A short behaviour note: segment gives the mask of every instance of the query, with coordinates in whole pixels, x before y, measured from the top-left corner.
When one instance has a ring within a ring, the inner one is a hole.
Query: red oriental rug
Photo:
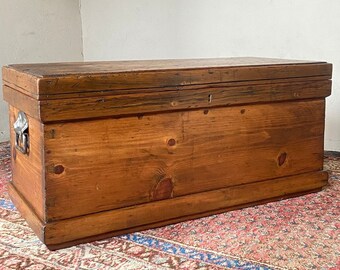
[[[277,269],[340,269],[339,233],[340,221],[340,155],[328,152],[325,157],[325,168],[330,171],[330,185],[321,192],[300,197],[234,211],[151,230],[111,238],[52,252],[41,243],[24,221],[11,202],[6,191],[5,183],[11,178],[9,151],[9,145],[0,143],[0,269],[162,269]]]

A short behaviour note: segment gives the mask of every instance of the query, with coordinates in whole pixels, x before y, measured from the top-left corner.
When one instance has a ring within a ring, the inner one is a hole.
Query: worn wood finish
[[[258,201],[242,204],[220,209],[192,215],[153,223],[124,229],[101,234],[78,239],[62,243],[52,244],[47,245],[48,249],[52,250],[56,250],[94,241],[130,233],[156,228],[168,225],[193,219],[201,218],[206,216],[220,214],[226,212],[248,207],[252,207],[257,205],[264,204],[276,201],[305,195],[311,193],[318,192],[322,190],[323,186],[327,184],[327,180],[325,180],[323,184],[319,187],[315,189],[303,191],[284,195],[267,199],[263,199]]]
[[[13,129],[13,124],[17,116],[18,109],[10,106],[9,110],[10,118],[10,136],[12,156],[12,183],[16,188],[29,202],[31,207],[40,219],[45,219],[44,183],[45,170],[44,165],[44,155],[43,151],[44,139],[43,125],[39,122],[29,116],[28,117],[30,128],[29,132],[30,134],[30,150],[29,155],[24,155],[15,149],[15,133]]]
[[[4,99],[14,106],[20,108],[34,118],[38,119],[44,123],[51,122],[112,116],[116,116],[151,113],[166,111],[184,110],[185,109],[209,108],[219,106],[269,102],[295,100],[309,99],[314,98],[323,98],[329,95],[331,90],[331,80],[308,80],[306,81],[286,82],[266,84],[256,84],[233,86],[201,86],[194,89],[188,89],[147,92],[143,94],[134,93],[126,94],[96,95],[92,97],[79,97],[45,100],[39,101],[13,89],[8,86],[3,86]]]
[[[46,189],[47,219],[54,220],[137,204],[148,202],[157,199],[163,199],[255,181],[316,170],[320,170],[322,166],[324,100],[307,101],[220,108],[152,115],[141,117],[132,117],[47,125],[45,129]],[[280,165],[278,160],[282,153],[287,155]],[[158,188],[158,184],[164,180],[169,181]],[[165,192],[161,195],[153,196],[153,192]]]
[[[160,61],[142,61],[89,63],[57,64],[48,64],[14,65],[3,68],[3,79],[5,83],[21,91],[35,95],[51,95],[63,93],[67,93],[108,90],[129,89],[154,88],[188,85],[194,85],[229,82],[303,77],[324,76],[331,76],[332,66],[324,62],[311,62],[256,58],[231,59],[166,60]]]
[[[51,95],[56,92],[74,92],[73,88],[77,88],[77,91],[86,91],[114,89],[139,89],[142,84],[146,88],[156,88],[183,85],[195,85],[234,81],[259,80],[269,79],[275,76],[276,79],[291,77],[306,77],[320,75],[329,75],[331,71],[331,67],[327,64],[315,64],[315,66],[301,65],[290,66],[285,70],[281,65],[265,67],[261,66],[255,67],[244,67],[212,68],[203,72],[200,70],[184,70],[180,72],[176,70],[172,71],[154,71],[139,73],[134,72],[122,73],[115,73],[109,76],[97,75],[86,75],[80,81],[78,76],[66,76],[58,79],[50,78],[42,78],[38,80],[39,90],[39,94]]]
[[[170,201],[170,205],[163,201],[157,204],[156,202],[109,211],[48,223],[42,223],[33,210],[28,206],[28,202],[21,195],[12,184],[9,184],[9,193],[12,200],[28,223],[39,238],[42,241],[52,250],[68,247],[77,244],[92,241],[126,233],[153,228],[200,217],[210,215],[280,199],[292,197],[318,191],[327,183],[328,176],[326,172],[318,172],[308,173],[261,182],[242,185],[214,191],[204,192],[202,197],[198,194],[191,195],[177,198]],[[170,215],[168,219],[164,219],[164,213],[170,211]],[[183,212],[173,210],[180,208],[185,210]]]
[[[68,99],[48,100],[40,102],[41,117],[42,121],[47,122],[63,120],[87,119],[91,117],[119,116],[125,115],[151,113],[165,111],[169,111],[200,108],[209,108],[218,106],[247,104],[252,103],[307,99],[308,98],[324,98],[330,94],[331,86],[331,81],[323,81],[279,84],[230,87],[226,88],[222,87],[195,90],[154,92],[155,93],[121,95],[99,96],[79,99],[79,98]]]
[[[8,192],[12,201],[13,202],[20,213],[25,219],[28,224],[33,231],[38,237],[41,241],[45,242],[45,232],[44,234],[45,227],[45,223],[43,223],[41,219],[37,216],[36,211],[32,209],[31,203],[29,203],[25,197],[17,190],[14,184],[15,183],[10,182],[8,185]]]
[[[98,213],[90,215],[54,222],[47,224],[45,230],[45,243],[48,245],[53,245],[87,237],[93,235],[97,235],[126,228],[132,228],[148,224],[156,223],[164,221],[163,225],[181,220],[186,220],[197,214],[203,216],[212,211],[263,200],[287,195],[320,188],[326,184],[328,176],[326,172],[314,172],[312,173],[303,174],[260,182],[242,185],[211,191],[161,201],[108,211]]]
[[[14,108],[19,108],[31,117],[39,121],[41,121],[40,112],[40,108],[39,101],[12,88],[8,86],[4,85],[3,88],[3,96],[4,100],[8,102]]]
[[[63,99],[81,98],[88,97],[97,97],[117,95],[124,95],[140,93],[146,94],[147,93],[151,93],[167,91],[181,91],[192,90],[196,91],[203,90],[224,88],[246,86],[259,85],[295,83],[321,81],[331,80],[331,75],[320,75],[322,76],[303,77],[289,78],[248,81],[227,82],[221,83],[214,83],[195,85],[183,85],[166,87],[158,88],[146,88],[126,89],[102,90],[96,91],[96,90],[84,92],[60,93],[49,95],[39,95],[19,90],[14,84],[10,83],[4,81],[3,87],[7,87],[10,88],[10,91],[16,91],[33,98],[34,99],[40,101]],[[3,98],[6,98],[5,94]]]
[[[83,75],[109,73],[138,72],[160,70],[164,71],[171,70],[198,69],[208,69],[214,67],[237,67],[262,65],[260,66],[277,65],[317,64],[326,62],[318,61],[292,60],[288,59],[263,58],[251,57],[232,57],[230,58],[213,58],[191,59],[174,59],[152,60],[105,61],[81,62],[53,63],[21,64],[9,65],[9,67],[26,74],[39,77],[57,77],[67,75]]]
[[[155,227],[265,202],[317,191],[327,184],[327,173],[322,171],[325,106],[325,97],[330,94],[332,65],[324,62],[316,62],[252,58],[134,61],[11,65],[3,68],[3,83],[4,97],[10,105],[13,180],[9,185],[9,193],[16,206],[42,241],[51,249],[55,249],[123,233]],[[28,116],[30,149],[28,156],[15,150],[13,124],[20,109]]]

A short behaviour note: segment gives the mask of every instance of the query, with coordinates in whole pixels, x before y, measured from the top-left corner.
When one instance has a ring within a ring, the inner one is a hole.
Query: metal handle
[[[24,112],[20,111],[19,112],[17,118],[14,124],[13,123],[14,130],[16,134],[15,141],[15,146],[20,152],[24,154],[28,154],[29,152],[29,141],[28,126],[29,128],[28,120]]]

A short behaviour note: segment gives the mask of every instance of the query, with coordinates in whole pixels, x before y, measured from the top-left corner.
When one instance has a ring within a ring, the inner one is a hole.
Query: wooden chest
[[[163,225],[243,207],[320,190],[327,182],[328,175],[323,170],[323,154],[325,99],[331,92],[332,65],[327,63],[258,58],[215,59],[101,62],[11,65],[3,68],[3,84],[4,98],[9,104],[13,176],[9,189],[12,200],[40,239],[52,250],[92,240]]]

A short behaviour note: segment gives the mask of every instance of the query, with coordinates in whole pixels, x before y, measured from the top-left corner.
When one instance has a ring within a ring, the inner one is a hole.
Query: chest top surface
[[[293,65],[310,64],[317,64],[325,62],[313,61],[290,60],[270,58],[244,57],[234,57],[232,58],[217,58],[195,59],[176,59],[154,60],[114,61],[80,62],[50,63],[24,64],[19,64],[9,65],[8,67],[17,71],[29,74],[40,78],[47,77],[58,77],[74,75],[83,75],[106,74],[132,72],[162,71],[173,70],[181,71],[180,70],[220,68],[228,68],[251,66]]]

